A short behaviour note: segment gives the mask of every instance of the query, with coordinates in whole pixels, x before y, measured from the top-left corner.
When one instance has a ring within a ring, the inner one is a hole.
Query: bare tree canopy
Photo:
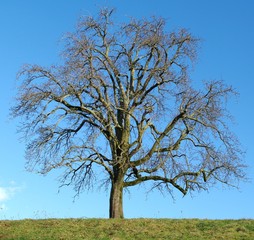
[[[226,99],[236,93],[221,81],[205,82],[201,90],[193,88],[189,75],[189,68],[195,59],[198,40],[185,29],[169,33],[162,18],[154,18],[147,20],[135,20],[122,24],[116,24],[112,19],[113,9],[103,9],[97,17],[86,17],[79,22],[76,32],[69,34],[66,40],[66,47],[63,53],[63,64],[59,66],[44,67],[36,65],[28,65],[23,67],[19,75],[20,85],[16,103],[12,110],[13,117],[22,117],[21,130],[27,138],[27,165],[30,170],[39,169],[43,175],[57,168],[64,168],[63,182],[68,185],[73,184],[77,193],[99,181],[103,179],[111,184],[109,217],[114,218],[123,218],[122,196],[124,188],[151,181],[151,187],[171,192],[174,188],[185,194],[191,191],[208,189],[217,182],[232,186],[244,177],[242,155],[238,140],[227,127],[230,117],[226,109]]]

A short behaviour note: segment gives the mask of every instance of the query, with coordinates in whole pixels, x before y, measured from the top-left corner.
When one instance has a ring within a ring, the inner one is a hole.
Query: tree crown
[[[41,173],[45,174],[54,169],[64,167],[65,171],[63,178],[66,184],[74,184],[77,192],[92,184],[91,180],[99,174],[94,174],[94,164],[102,167],[111,182],[121,177],[122,187],[128,187],[149,181],[154,183],[153,187],[161,189],[165,188],[171,192],[174,187],[184,194],[191,190],[206,189],[218,181],[229,185],[244,177],[241,151],[238,140],[227,127],[228,115],[225,106],[227,97],[235,93],[232,88],[221,81],[206,82],[201,90],[194,89],[190,80],[188,69],[195,59],[198,40],[185,29],[168,33],[163,19],[155,18],[148,20],[132,20],[127,23],[117,25],[112,20],[112,9],[103,9],[97,18],[87,17],[79,22],[76,32],[68,35],[65,49],[63,53],[64,63],[60,66],[52,66],[48,68],[36,65],[25,65],[18,76],[22,81],[20,86],[16,104],[11,111],[15,117],[25,117],[21,128],[28,138],[27,156],[29,168],[39,167]]]

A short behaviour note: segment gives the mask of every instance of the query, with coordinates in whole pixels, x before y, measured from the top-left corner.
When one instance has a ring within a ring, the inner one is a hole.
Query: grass
[[[70,239],[75,240],[83,239],[112,240],[118,240],[122,239],[127,240],[134,240],[143,239],[147,240],[151,239],[194,240],[204,240],[208,239],[219,240],[254,240],[254,220],[210,220],[188,219],[177,220],[171,219],[128,219],[122,220],[108,219],[55,219],[33,220],[27,219],[25,220],[17,220],[7,221],[9,220],[0,221],[0,240],[35,240],[39,239],[44,240],[49,239],[66,240]]]

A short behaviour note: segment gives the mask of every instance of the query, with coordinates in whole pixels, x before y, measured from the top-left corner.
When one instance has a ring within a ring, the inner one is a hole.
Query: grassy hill
[[[12,239],[19,240],[55,239],[59,240],[78,239],[114,240],[124,239],[125,240],[134,240],[143,239],[147,240],[151,239],[184,240],[204,240],[208,239],[219,240],[233,240],[237,239],[246,240],[254,240],[254,220],[209,220],[187,219],[178,220],[170,219],[128,219],[122,220],[108,219],[55,219],[33,220],[28,219],[26,220],[17,220],[7,221],[9,220],[0,221],[0,239],[8,240]]]

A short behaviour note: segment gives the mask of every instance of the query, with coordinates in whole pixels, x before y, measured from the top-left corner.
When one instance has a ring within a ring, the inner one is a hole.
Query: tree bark
[[[124,218],[123,209],[123,179],[119,178],[115,179],[113,179],[112,182],[110,197],[110,201],[109,216],[111,218]]]

